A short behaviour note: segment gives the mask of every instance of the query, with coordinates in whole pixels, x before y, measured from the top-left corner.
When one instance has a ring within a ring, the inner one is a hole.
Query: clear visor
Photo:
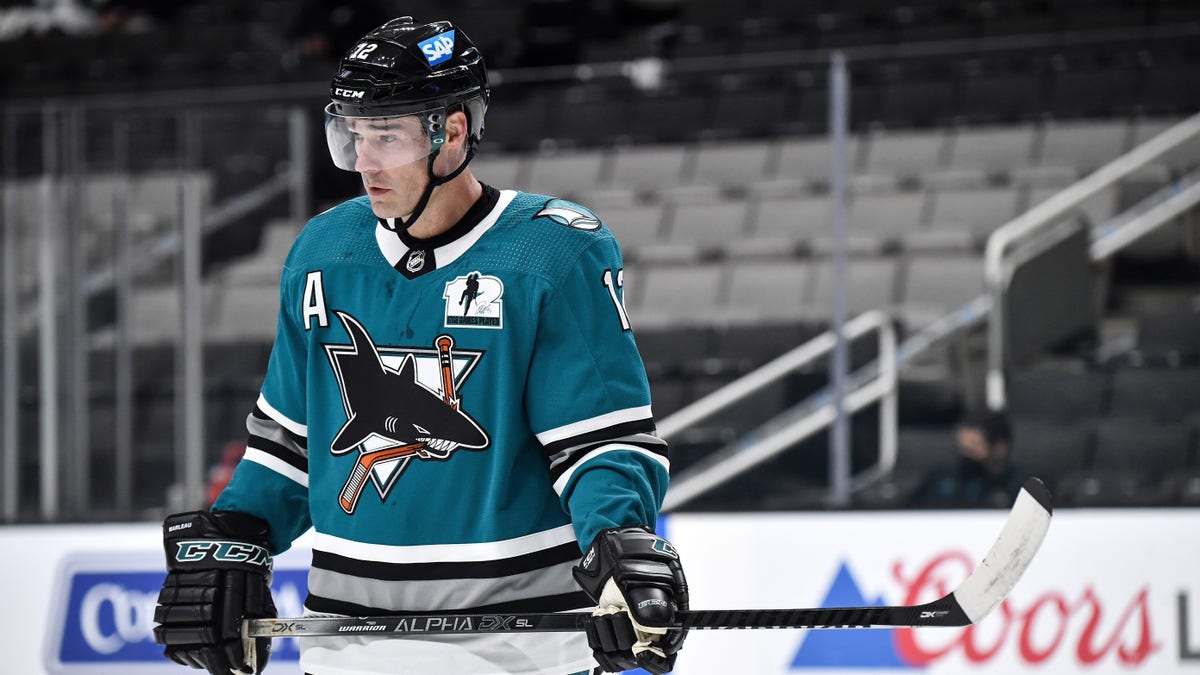
[[[441,110],[386,117],[349,117],[337,115],[327,109],[325,119],[326,138],[333,162],[338,168],[356,172],[385,170],[402,166],[428,157],[443,137],[445,113]]]

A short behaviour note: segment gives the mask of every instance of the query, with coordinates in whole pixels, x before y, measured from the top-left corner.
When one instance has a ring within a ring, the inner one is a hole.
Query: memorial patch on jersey
[[[586,231],[593,231],[598,229],[601,223],[597,215],[584,207],[562,199],[555,198],[547,201],[540,211],[533,216],[547,218],[558,224]]]
[[[486,328],[499,329],[503,328],[503,301],[504,285],[498,277],[482,274],[476,270],[465,276],[460,276],[446,283],[443,295],[445,301],[445,310],[444,325],[448,327],[465,328]]]
[[[447,460],[460,448],[482,450],[491,443],[488,434],[463,408],[459,391],[484,353],[472,350],[456,350],[451,336],[438,336],[432,346],[377,346],[361,323],[345,312],[335,312],[351,337],[351,344],[326,344],[325,349],[339,387],[347,418],[329,447],[333,455],[344,455],[358,448],[356,463],[347,466],[347,481],[340,496],[341,506],[346,513],[353,513],[367,482],[373,483],[382,501],[389,493],[412,460]]]

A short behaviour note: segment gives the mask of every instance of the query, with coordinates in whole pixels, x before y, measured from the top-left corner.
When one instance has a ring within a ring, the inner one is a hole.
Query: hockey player
[[[667,447],[655,433],[645,372],[621,301],[622,261],[616,241],[591,211],[572,202],[481,184],[467,167],[483,134],[489,90],[483,59],[463,31],[446,21],[421,24],[402,16],[368,33],[343,57],[332,83],[325,130],[335,165],[360,174],[367,192],[311,219],[294,244],[282,270],[277,334],[257,406],[248,419],[249,449],[211,510],[173,514],[163,523],[168,572],[156,611],[155,637],[171,660],[218,674],[261,671],[269,658],[269,639],[241,641],[241,620],[276,615],[270,594],[271,559],[310,527],[315,530],[306,614],[355,616],[410,612],[545,612],[596,608],[596,626],[585,633],[302,638],[301,665],[311,675],[380,673],[490,675],[502,673],[556,675],[644,668],[656,674],[671,670],[686,632],[669,628],[676,609],[688,609],[687,586],[677,552],[653,530],[668,481]]]

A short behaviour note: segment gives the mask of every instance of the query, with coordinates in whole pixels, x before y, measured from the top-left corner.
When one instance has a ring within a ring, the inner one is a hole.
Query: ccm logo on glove
[[[207,558],[217,562],[261,564],[270,564],[270,553],[264,547],[242,542],[202,540],[177,542],[178,549],[175,555],[176,562],[199,562]]]

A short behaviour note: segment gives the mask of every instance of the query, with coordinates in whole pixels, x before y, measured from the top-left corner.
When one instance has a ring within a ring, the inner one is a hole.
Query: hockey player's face
[[[390,218],[406,216],[414,210],[428,179],[425,158],[403,166],[387,169],[378,169],[362,168],[360,172],[366,192],[370,200],[373,211],[377,217]]]
[[[429,140],[414,117],[385,120],[354,120],[348,125],[353,133],[356,156],[354,170],[360,173],[373,210],[377,216],[388,218],[406,215],[412,211],[425,185]]]
[[[418,153],[420,157],[403,164],[395,164],[379,160],[371,147],[369,130],[364,129],[357,156],[355,170],[360,173],[375,215],[383,218],[406,217],[414,210],[429,182],[428,149]],[[447,119],[445,140],[433,165],[434,175],[443,176],[455,170],[465,161],[468,126],[468,120],[462,112],[454,112]],[[430,143],[418,121],[412,118],[404,118],[400,122],[413,125],[405,130],[412,139],[418,133],[428,148]]]

